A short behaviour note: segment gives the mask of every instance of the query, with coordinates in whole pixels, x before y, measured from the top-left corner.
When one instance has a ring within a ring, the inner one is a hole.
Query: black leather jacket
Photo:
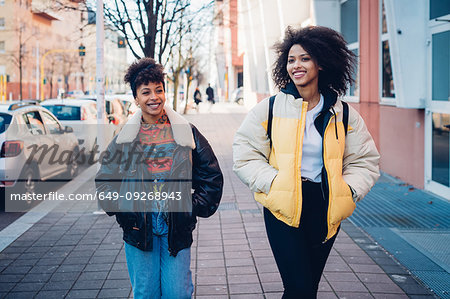
[[[199,132],[195,126],[191,125],[193,135],[195,143],[195,149],[178,145],[174,152],[171,173],[171,179],[184,179],[191,176],[186,170],[186,163],[192,163],[192,176],[192,212],[168,212],[168,224],[169,230],[168,237],[169,253],[175,257],[180,250],[190,247],[192,243],[192,232],[197,221],[195,216],[208,217],[214,214],[219,205],[223,189],[223,176],[216,157],[210,145],[203,135]],[[152,224],[151,213],[139,211],[133,212],[119,212],[117,207],[118,201],[110,201],[102,200],[98,202],[109,216],[116,215],[116,219],[123,230],[123,241],[144,251],[152,251]],[[126,163],[103,163],[96,176],[96,183],[97,193],[114,192],[123,193],[127,191],[143,191],[143,184],[139,178],[143,177],[144,165],[135,161],[137,159],[131,159],[132,163],[126,167]],[[114,153],[120,151],[124,154],[122,161],[127,160],[134,145],[137,150],[142,149],[137,138],[132,143],[116,144],[117,135],[108,147],[107,152]],[[187,189],[186,184],[170,183],[172,190],[181,191],[179,188]],[[191,190],[182,190],[182,192],[191,192]]]

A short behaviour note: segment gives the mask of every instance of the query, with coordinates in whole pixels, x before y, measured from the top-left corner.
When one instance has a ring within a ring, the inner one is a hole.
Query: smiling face
[[[304,50],[302,46],[298,44],[294,44],[290,49],[288,55],[287,66],[286,66],[289,76],[294,84],[299,88],[311,87],[318,88],[318,81],[319,71],[321,69],[308,53]]]
[[[136,93],[136,104],[141,108],[144,121],[147,123],[154,123],[160,118],[164,111],[164,105],[166,100],[163,85],[163,83],[159,82],[158,83],[150,82],[150,83],[141,85],[137,88]]]

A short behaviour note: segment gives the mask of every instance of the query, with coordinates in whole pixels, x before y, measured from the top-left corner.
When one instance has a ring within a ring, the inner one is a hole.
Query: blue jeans
[[[193,287],[190,266],[190,248],[183,249],[178,253],[176,257],[170,256],[168,249],[168,240],[167,235],[159,236],[153,235],[153,251],[143,251],[131,245],[125,243],[125,251],[128,270],[135,299],[150,298],[180,299],[191,298],[193,291]]]

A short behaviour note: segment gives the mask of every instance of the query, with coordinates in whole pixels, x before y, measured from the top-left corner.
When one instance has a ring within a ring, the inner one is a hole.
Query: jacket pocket
[[[334,188],[331,200],[330,215],[330,224],[335,225],[339,223],[343,220],[351,216],[357,205],[354,203],[351,190],[347,183],[341,177],[338,182],[334,183]]]
[[[255,195],[255,199],[272,212],[280,214],[289,219],[293,218],[294,214],[294,206],[295,202],[293,200],[295,192],[295,184],[292,184],[292,179],[288,179],[289,174],[280,170],[275,177],[273,181],[268,194],[258,193]]]
[[[136,213],[128,212],[120,212],[116,214],[116,219],[119,225],[125,230],[130,229],[134,226],[137,226],[137,216],[134,214]]]

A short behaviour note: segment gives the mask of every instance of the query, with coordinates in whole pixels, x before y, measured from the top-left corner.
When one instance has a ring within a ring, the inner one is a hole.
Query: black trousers
[[[300,224],[298,228],[292,227],[275,218],[270,211],[264,208],[264,215],[266,230],[271,248],[284,285],[284,290],[283,299],[293,298],[297,299],[310,298],[316,298],[319,282],[328,257],[336,237],[336,235],[325,243],[321,243],[325,240],[327,233],[327,229],[326,204],[323,198],[320,183],[315,183],[308,181],[303,181],[302,190],[303,200]]]

